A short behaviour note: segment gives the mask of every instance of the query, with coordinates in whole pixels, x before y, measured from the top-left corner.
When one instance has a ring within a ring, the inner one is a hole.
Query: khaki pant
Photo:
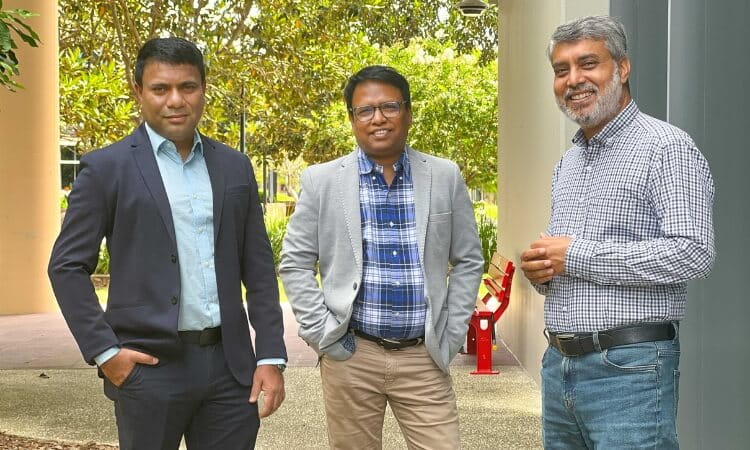
[[[356,352],[350,360],[337,361],[324,356],[321,361],[321,372],[330,447],[334,449],[382,449],[382,430],[386,403],[390,406],[405,438],[409,449],[460,449],[458,413],[451,378],[437,367],[422,344],[396,351],[386,350],[373,342],[356,337]]]

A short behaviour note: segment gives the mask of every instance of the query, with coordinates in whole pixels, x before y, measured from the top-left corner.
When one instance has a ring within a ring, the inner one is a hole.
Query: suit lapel
[[[151,144],[143,124],[141,124],[131,136],[131,145],[136,163],[143,178],[145,184],[156,204],[160,215],[173,242],[176,246],[176,240],[174,226],[169,202],[163,182],[154,154]]]
[[[202,135],[201,138],[203,145],[203,151],[208,171],[211,184],[213,200],[214,224],[213,223],[215,242],[217,242],[221,223],[225,186],[225,178],[218,159],[218,154],[213,141]]]
[[[342,206],[345,219],[350,240],[359,272],[361,273],[363,268],[361,220],[360,210],[359,189],[359,173],[357,161],[357,149],[342,160],[337,172],[337,189]]]
[[[418,242],[418,247],[421,263],[424,268],[424,252],[431,194],[431,169],[424,156],[407,146],[407,150],[411,167],[415,206],[416,223]]]

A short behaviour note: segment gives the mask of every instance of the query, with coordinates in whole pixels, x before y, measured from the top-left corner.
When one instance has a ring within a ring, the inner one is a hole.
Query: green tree
[[[78,149],[91,149],[103,144],[115,141],[131,131],[137,114],[136,106],[130,95],[123,68],[113,60],[96,64],[82,54],[81,49],[68,49],[62,51],[60,58],[60,109],[65,118],[64,133],[78,138]]]
[[[379,50],[371,47],[362,52],[363,64],[388,64],[403,73],[410,83],[414,121],[410,131],[409,142],[413,147],[457,162],[468,185],[489,192],[496,191],[497,152],[497,66],[493,64],[482,65],[480,50],[470,54],[457,54],[451,43],[443,44],[436,40],[415,40],[406,49],[397,45]],[[344,100],[340,98],[322,111],[314,112],[309,124],[311,131],[305,144],[303,156],[307,162],[321,162],[351,151],[355,143],[348,123]]]
[[[342,142],[347,134],[334,137],[321,128],[321,115],[328,115],[327,107],[340,103],[341,89],[347,77],[366,62],[375,45],[398,48],[406,45],[414,38],[432,36],[441,44],[455,43],[456,52],[478,54],[481,62],[494,61],[496,52],[496,23],[490,13],[479,19],[464,19],[452,6],[453,0],[412,1],[400,0],[360,0],[356,2],[292,0],[92,0],[85,2],[60,0],[60,44],[62,50],[77,48],[93,64],[103,64],[113,60],[130,78],[134,56],[141,43],[150,37],[174,34],[194,40],[204,51],[209,69],[209,105],[200,128],[233,146],[239,144],[238,119],[242,110],[247,112],[247,149],[255,156],[276,160],[301,154],[310,140],[323,144],[323,137]],[[68,123],[67,111],[62,110],[62,122]],[[108,142],[96,142],[93,148]]]
[[[37,47],[40,41],[39,36],[24,20],[37,15],[27,10],[21,9],[2,10],[3,2],[0,0],[0,84],[11,91],[15,91],[18,88],[24,88],[14,79],[20,74],[19,63],[15,51],[18,47],[17,38],[19,38],[31,47]]]

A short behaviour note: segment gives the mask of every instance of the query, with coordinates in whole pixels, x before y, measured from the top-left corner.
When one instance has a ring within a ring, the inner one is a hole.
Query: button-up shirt
[[[363,282],[353,307],[351,326],[368,334],[384,338],[406,339],[423,336],[427,307],[425,302],[423,273],[419,258],[415,216],[414,193],[408,156],[406,150],[394,165],[395,175],[390,187],[383,177],[383,167],[374,163],[359,148],[358,159],[360,177],[359,189],[363,255]]]
[[[196,130],[192,150],[184,161],[178,152],[174,143],[161,136],[146,124],[146,127],[169,202],[175,231],[180,271],[181,293],[178,323],[178,331],[199,330],[220,326],[220,313],[214,259],[213,202],[212,189],[200,138]]]
[[[573,236],[566,255],[564,275],[554,277],[548,284],[535,286],[545,296],[545,323],[550,330],[560,332],[589,332],[639,322],[681,320],[685,312],[688,280],[708,275],[715,256],[712,214],[714,186],[708,164],[689,136],[681,130],[640,112],[633,101],[592,138],[587,141],[581,129],[574,137],[573,144],[555,168],[552,191],[552,212],[547,234]]]

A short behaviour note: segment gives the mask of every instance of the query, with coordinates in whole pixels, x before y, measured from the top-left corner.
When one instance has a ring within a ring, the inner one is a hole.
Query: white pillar
[[[19,60],[21,75],[18,80],[25,88],[14,93],[0,87],[0,314],[18,314],[51,311],[57,307],[45,272],[52,245],[60,226],[59,196],[60,192],[59,147],[59,115],[57,1],[47,0],[7,0],[3,2],[3,9],[24,8],[40,15],[26,21],[39,35],[42,42],[38,48],[32,48],[21,42],[16,53]]]

